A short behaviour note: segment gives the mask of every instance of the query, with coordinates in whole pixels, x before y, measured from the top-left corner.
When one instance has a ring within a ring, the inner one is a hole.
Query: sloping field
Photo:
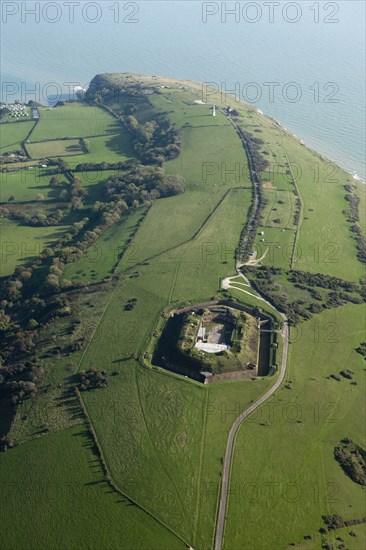
[[[185,91],[185,83],[153,78],[154,86],[169,85],[171,89],[149,97],[140,119],[154,117],[153,105],[168,113],[177,128],[182,127],[183,152],[174,160],[164,163],[165,173],[184,176],[187,188],[183,194],[153,202],[141,224],[144,206],[109,228],[77,262],[66,265],[65,278],[84,285],[69,292],[75,308],[73,316],[58,319],[39,334],[37,343],[47,365],[44,383],[38,395],[18,408],[11,435],[23,444],[0,457],[0,475],[8,489],[0,505],[8,514],[3,528],[7,548],[73,548],[109,549],[180,548],[182,543],[159,523],[115,493],[103,482],[99,464],[83,426],[71,427],[82,418],[68,392],[76,383],[75,374],[91,367],[107,371],[108,387],[81,394],[113,480],[119,489],[175,531],[194,549],[213,548],[216,513],[227,436],[234,419],[273,384],[276,376],[203,385],[149,365],[162,311],[220,296],[221,279],[235,275],[235,252],[252,201],[252,185],[248,176],[246,153],[238,136],[221,112],[212,118],[209,106],[192,103],[199,97],[199,84]],[[327,311],[292,329],[288,383],[242,425],[236,442],[225,539],[226,550],[286,548],[291,542],[298,543],[306,535],[315,535],[322,523],[321,514],[340,513],[347,519],[362,516],[363,490],[348,479],[333,458],[332,451],[339,438],[351,437],[364,446],[362,397],[364,393],[364,361],[354,350],[364,338],[362,306],[348,306]],[[271,199],[256,243],[261,255],[272,244],[263,261],[267,265],[301,268],[357,280],[361,273],[345,214],[344,183],[349,179],[342,171],[339,182],[328,188],[326,164],[320,164],[320,179],[315,177],[313,163],[319,160],[273,122],[242,105],[238,122],[264,140],[268,159],[282,168],[266,180],[265,195]],[[123,127],[103,109],[80,104],[43,110],[32,140],[87,137],[90,153],[64,159],[73,166],[79,162],[123,160],[133,155],[130,140]],[[6,274],[67,231],[69,227],[27,228],[2,220],[2,248]],[[103,198],[103,183],[110,173],[78,173],[89,193],[85,208]],[[38,182],[31,178],[23,182],[13,174],[5,184],[5,195],[18,184],[16,199],[33,200]],[[256,307],[270,308],[241,279],[233,277],[237,287],[226,292]],[[314,256],[314,246],[327,246],[335,241],[339,247],[339,262],[326,262],[323,255]],[[299,233],[292,228],[295,190],[302,205]],[[345,368],[354,370],[354,383],[326,378]],[[43,177],[38,186],[46,201],[58,191],[47,191]],[[69,345],[81,338],[86,340],[81,349],[70,354]],[[237,106],[235,101],[211,97],[212,104]],[[303,163],[303,171],[295,176],[290,163]],[[291,298],[309,294],[291,286]],[[77,487],[77,495],[62,491],[68,485]],[[302,254],[292,255],[295,238]],[[52,353],[56,339],[61,353]],[[111,274],[110,282],[98,283]]]
[[[122,254],[127,248],[127,243],[134,234],[138,227],[139,222],[142,218],[146,208],[141,208],[136,212],[132,213],[124,217],[120,222],[115,224],[100,237],[96,241],[94,245],[88,249],[87,253],[78,260],[74,262],[67,264],[64,273],[64,278],[76,282],[96,282],[113,273],[114,269],[117,265]],[[133,247],[129,247],[126,261],[130,260],[132,264],[135,260],[135,252]]]
[[[0,173],[0,202],[7,202],[11,195],[15,198],[10,202],[30,202],[48,200],[52,200],[57,198],[57,191],[49,186],[49,184],[51,177],[42,175],[39,169],[34,168],[30,170],[28,169],[19,170],[18,172],[10,173],[4,172]],[[37,195],[43,195],[43,199],[40,197]],[[64,187],[60,187],[62,190]]]
[[[43,249],[61,237],[71,227],[68,225],[63,225],[43,227],[37,227],[21,226],[12,221],[5,218],[0,218],[0,247],[1,253],[0,272],[0,276],[9,275],[12,273],[17,265],[23,264],[33,259],[41,253]]]
[[[69,138],[94,136],[119,133],[120,127],[120,123],[107,112],[103,109],[76,102],[59,107],[51,108],[44,108],[40,110],[40,119],[34,131],[31,136],[31,142],[38,141],[44,141],[50,139],[69,137]]]
[[[348,305],[336,310],[327,311],[300,325],[291,338],[295,341],[290,347],[290,359],[287,379],[291,381],[291,389],[283,388],[240,428],[236,441],[224,549],[253,547],[253,539],[258,549],[286,548],[291,542],[300,542],[306,535],[315,536],[323,523],[321,515],[339,514],[346,520],[365,517],[364,489],[346,476],[333,456],[334,447],[341,438],[349,437],[365,448],[365,372],[363,358],[354,351],[364,336],[364,307]],[[340,381],[326,378],[331,374],[339,374],[345,367],[354,371],[353,383],[342,376]]]
[[[356,281],[363,275],[363,268],[356,256],[356,244],[351,238],[350,225],[343,211],[347,209],[344,185],[354,180],[342,170],[305,147],[295,138],[276,123],[254,111],[250,116],[251,124],[247,129],[253,133],[255,129],[260,129],[261,133],[257,134],[265,143],[261,148],[272,152],[272,158],[269,158],[270,164],[268,179],[272,181],[272,172],[279,172],[283,176],[275,176],[274,185],[281,185],[280,181],[287,182],[284,188],[292,181],[296,181],[302,205],[298,238],[296,242],[293,268],[314,272],[318,272]]]
[[[95,426],[114,479],[126,492],[151,509],[189,541],[200,535],[194,526],[199,523],[199,513],[210,516],[207,510],[197,510],[197,485],[200,472],[195,465],[199,463],[203,436],[204,400],[203,387],[165,373],[141,371],[141,367],[130,359],[132,354],[142,351],[161,309],[174,300],[206,299],[217,292],[220,278],[229,269],[233,270],[235,246],[250,198],[249,190],[232,190],[193,242],[157,257],[146,265],[130,268],[127,259],[122,261],[122,280],[110,299],[109,304],[83,360],[81,370],[88,364],[98,365],[101,361],[106,370],[119,370],[120,375],[113,377],[107,392],[85,395],[85,402]],[[172,388],[163,390],[161,399],[148,415],[142,412],[152,399],[141,396],[140,378],[149,378],[149,395],[155,395],[160,385]],[[216,504],[218,485],[217,472],[215,468],[214,489],[206,501],[211,510]],[[202,251],[213,242],[219,249],[203,258]],[[124,307],[131,296],[137,300],[133,311],[126,311]],[[204,540],[212,536],[214,516],[205,530]],[[162,438],[166,438],[168,418],[170,429],[174,429],[174,439],[168,438],[163,445]],[[219,464],[225,442],[223,438],[215,460],[216,468]],[[227,238],[225,251],[220,245],[224,225]],[[247,389],[241,391],[261,391],[261,386],[253,386],[249,380]],[[165,491],[154,498],[162,483]],[[190,517],[197,517],[193,526]],[[122,397],[121,391],[126,391],[126,397]],[[152,422],[154,427],[145,431]],[[134,461],[129,460],[127,456],[134,456]],[[165,404],[170,412],[164,412]],[[228,418],[225,431],[230,423]],[[124,440],[123,450],[120,444]]]
[[[79,155],[83,155],[83,150],[80,143],[79,139],[68,139],[66,140],[56,140],[33,143],[27,144],[27,150],[31,158],[37,159],[44,158],[61,157],[66,156]]]
[[[21,150],[21,143],[26,137],[34,125],[34,122],[22,122],[20,123],[14,123],[0,124],[0,155],[1,155],[7,152]]]
[[[88,152],[81,155],[70,155],[65,159],[70,166],[72,168],[81,163],[95,163],[106,162],[110,163],[117,162],[122,162],[134,157],[134,154],[128,132],[120,125],[119,126],[116,133],[112,134],[108,133],[102,136],[87,138],[88,144]]]
[[[112,491],[103,478],[103,474],[90,437],[84,426],[77,426],[72,429],[35,440],[0,456],[0,481],[2,489],[0,499],[0,511],[2,519],[1,533],[2,545],[9,550],[24,548],[32,550],[59,550],[63,548],[118,549],[122,547],[128,549],[160,549],[162,544],[167,548],[185,548],[184,544],[154,519],[118,494]],[[23,527],[14,529],[14,518],[21,522]]]

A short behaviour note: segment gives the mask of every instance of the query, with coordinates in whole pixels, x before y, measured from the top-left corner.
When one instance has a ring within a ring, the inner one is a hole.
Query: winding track
[[[288,326],[288,321],[285,315],[280,314],[284,321],[284,325],[282,330],[283,346],[283,351],[279,377],[274,384],[269,390],[242,413],[234,422],[230,430],[227,442],[223,468],[219,506],[216,524],[215,550],[221,550],[223,541],[224,529],[226,514],[228,491],[230,479],[230,474],[233,450],[236,435],[241,424],[248,416],[268,399],[276,391],[283,381],[286,373],[286,369],[288,352],[289,335]],[[230,287],[230,279],[227,279],[223,282],[227,285],[226,288]],[[269,304],[273,308],[271,304],[262,298],[262,300]],[[241,274],[248,283],[250,282]],[[238,290],[245,291],[234,286]]]

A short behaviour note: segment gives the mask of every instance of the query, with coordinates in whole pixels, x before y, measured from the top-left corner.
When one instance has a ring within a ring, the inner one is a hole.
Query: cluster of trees
[[[80,382],[78,386],[79,391],[85,391],[94,389],[99,388],[103,388],[107,386],[107,375],[106,371],[99,371],[94,368],[90,368],[87,371],[80,373],[79,378],[80,378]]]
[[[41,227],[59,225],[64,216],[63,210],[58,209],[54,212],[48,212],[43,208],[38,208],[34,210],[21,208],[23,207],[9,209],[5,207],[0,207],[0,216],[3,217],[15,220],[23,225],[35,227]]]
[[[38,332],[46,328],[55,318],[72,314],[71,298],[64,294],[60,294],[43,298],[38,295],[33,295],[31,291],[32,268],[19,267],[15,271],[14,275],[5,282],[2,294],[3,298],[0,303],[0,396],[8,399],[11,405],[15,406],[30,398],[34,397],[38,392],[44,376],[44,366],[39,358],[36,346]],[[51,347],[48,356],[59,352],[61,348]],[[27,292],[29,297],[23,295]]]
[[[49,185],[52,188],[64,187],[68,185],[68,182],[65,181],[60,178],[61,177],[57,175],[53,175],[50,180]]]
[[[340,515],[336,514],[330,515],[323,515],[322,518],[327,528],[321,528],[320,531],[322,533],[326,533],[329,531],[335,530],[355,525],[366,523],[366,517],[355,519],[345,521]],[[347,440],[342,440],[345,441]]]
[[[86,154],[90,152],[90,142],[84,138],[80,138],[80,145],[84,153]]]
[[[278,310],[283,312],[289,320],[290,324],[295,325],[302,321],[302,320],[311,318],[313,312],[307,308],[307,303],[303,300],[297,300],[290,302],[287,294],[273,278],[279,271],[274,268],[269,268],[265,267],[255,268],[247,267],[242,269],[251,279],[254,287],[258,292],[275,306]],[[321,305],[319,309],[323,309]]]
[[[248,148],[254,167],[258,175],[263,171],[269,166],[268,160],[264,157],[260,150],[261,145],[265,144],[263,140],[254,136],[250,133],[241,129],[242,134],[245,139],[247,148]]]
[[[348,209],[344,212],[350,222],[352,223],[351,230],[354,233],[357,244],[357,256],[360,262],[366,263],[366,240],[358,223],[360,219],[359,214],[359,208],[360,200],[358,196],[353,193],[354,189],[354,186],[348,184],[344,186],[344,187],[347,192],[345,198],[348,203]]]
[[[365,263],[366,263],[366,240],[362,233],[362,231],[359,225],[355,224],[351,226],[351,231],[355,234],[355,238],[357,243],[357,256],[360,262]]]
[[[48,274],[43,284],[43,290],[47,293],[53,293],[59,291],[63,284],[62,281],[63,273],[65,265],[58,257],[54,257],[51,264],[49,268]]]
[[[318,273],[314,274],[312,273],[299,270],[291,270],[289,273],[289,280],[295,283],[305,284],[309,286],[313,286],[333,290],[338,290],[342,289],[348,292],[357,292],[360,290],[359,285],[339,278],[326,275]]]
[[[73,223],[71,229],[52,245],[44,249],[40,255],[36,258],[30,267],[20,267],[16,268],[13,274],[4,281],[1,289],[4,299],[11,301],[19,301],[21,298],[26,299],[30,294],[33,295],[35,291],[43,293],[46,296],[58,292],[63,288],[72,286],[71,281],[63,280],[63,271],[66,262],[73,261],[82,255],[85,249],[89,247],[102,232],[104,228],[97,227],[90,231],[84,230],[90,221],[89,217],[84,217],[79,221]],[[39,269],[37,281],[33,284],[32,275],[33,269],[43,267],[41,276],[39,276]],[[77,237],[83,232],[82,238],[78,241]]]
[[[168,118],[161,118],[157,120],[150,121],[140,124],[135,116],[129,115],[122,119],[131,134],[134,149],[140,159],[149,164],[156,163],[160,165],[166,160],[170,160],[176,158],[180,153],[182,145],[180,134],[171,124]]]
[[[164,161],[176,158],[180,153],[182,145],[180,134],[171,124],[167,116],[162,115],[158,118],[141,124],[134,115],[141,104],[148,105],[147,95],[159,92],[153,89],[147,91],[142,89],[141,85],[135,82],[130,85],[126,82],[123,88],[117,86],[98,76],[92,81],[86,95],[86,100],[101,104],[128,128],[131,135],[135,152],[144,163],[161,165]],[[117,105],[122,107],[119,111]]]
[[[69,190],[69,198],[71,205],[71,210],[78,210],[82,209],[84,205],[84,201],[88,194],[87,190],[84,188],[80,179],[74,176]]]
[[[351,294],[345,292],[339,291],[333,291],[328,294],[327,299],[327,308],[339,307],[347,303],[362,304],[363,300],[360,296]]]
[[[254,286],[262,296],[274,304],[276,308],[286,314],[291,324],[295,325],[304,320],[311,318],[313,314],[319,313],[325,309],[338,307],[348,302],[359,304],[363,302],[360,292],[360,287],[353,283],[325,275],[291,270],[286,273],[287,279],[301,289],[306,290],[315,301],[309,303],[309,300],[301,299],[290,301],[287,293],[282,289],[281,285],[273,277],[284,272],[279,268],[262,266],[258,268],[248,267],[242,267],[242,271],[252,280]],[[323,303],[323,296],[311,285],[321,287],[327,290],[326,300]]]
[[[97,76],[93,78],[85,95],[86,100],[100,104],[111,102],[115,102],[119,98],[118,90],[117,86],[114,86],[107,82],[101,75],[97,75]]]
[[[250,223],[244,227],[241,236],[241,257],[247,257],[253,246],[259,226],[262,222],[264,206],[268,203],[267,199],[263,196],[263,182],[260,173],[268,167],[268,162],[260,151],[260,146],[264,143],[261,139],[256,137],[240,128],[239,131],[246,149],[251,170],[251,176],[256,189],[256,200],[252,199],[249,214]]]
[[[296,201],[296,209],[294,214],[293,221],[294,225],[296,226],[299,224],[301,211],[301,202],[299,198],[297,198]]]
[[[352,193],[348,193],[344,196],[346,200],[349,204],[348,210],[344,212],[347,216],[349,221],[355,223],[359,221],[359,205],[360,201],[359,197],[358,197]]]
[[[120,161],[122,162],[109,163],[105,162],[95,163],[80,163],[75,166],[75,172],[101,171],[110,170],[126,170],[133,166],[137,161]]]
[[[130,172],[123,174],[113,175],[109,177],[105,185],[106,194],[109,199],[122,199],[128,207],[136,207],[140,204],[148,203],[158,198],[176,195],[184,192],[185,188],[185,182],[183,177],[177,176],[167,176],[162,168],[142,165],[136,165]]]
[[[334,456],[348,477],[360,485],[366,486],[366,450],[365,450],[356,444],[349,438],[345,438],[334,448]]]
[[[126,311],[130,311],[133,310],[136,305],[137,301],[137,299],[135,298],[130,298],[126,304],[125,304],[124,308]]]
[[[42,383],[44,375],[44,367],[42,363],[34,361],[27,361],[25,362],[21,362],[13,363],[5,367],[4,364],[0,369],[0,395],[5,396],[9,399],[10,403],[15,406],[21,403],[27,399],[32,398],[37,394],[39,386]]]
[[[343,378],[351,379],[353,378],[354,372],[349,369],[345,369],[341,371],[340,372],[341,376],[345,377]]]

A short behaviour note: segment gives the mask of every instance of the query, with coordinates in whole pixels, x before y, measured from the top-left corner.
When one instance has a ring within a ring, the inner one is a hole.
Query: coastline
[[[277,119],[274,117],[264,112],[262,108],[254,106],[231,94],[226,94],[231,96],[236,102],[243,104],[246,108],[254,111],[270,120],[283,129],[287,133],[297,140],[300,144],[304,146],[321,159],[334,164],[346,173],[356,181],[366,186],[366,176],[360,176],[357,171],[353,169],[348,165],[343,164],[343,160],[332,158],[324,153],[321,152],[296,134]],[[42,106],[50,108],[56,106],[57,101],[79,101],[78,92],[80,95],[80,91],[86,92],[92,80],[83,87],[75,85],[72,96],[69,94],[63,94],[55,100],[53,95],[47,98],[47,103],[39,102]],[[146,75],[141,75],[138,73],[125,73],[128,74],[135,74],[135,76],[147,76],[152,79],[161,79],[178,82],[183,82],[192,84],[202,86],[202,82],[191,80],[182,80],[166,76]]]
[[[349,168],[344,167],[339,160],[335,160],[320,152],[308,144],[301,138],[283,125],[279,120],[265,113],[259,108],[255,111],[268,119],[269,119],[282,128],[287,133],[297,140],[301,144],[324,161],[327,161],[336,165],[342,170],[349,175],[355,180],[365,185],[366,185],[366,179],[363,179],[356,171]]]

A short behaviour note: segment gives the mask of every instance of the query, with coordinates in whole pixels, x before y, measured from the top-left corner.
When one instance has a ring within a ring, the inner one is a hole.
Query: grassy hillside
[[[0,276],[11,275],[17,265],[23,265],[40,255],[44,248],[52,244],[66,232],[70,228],[69,224],[44,227],[31,227],[18,225],[13,221],[4,218],[0,218],[0,236],[1,256]]]
[[[26,547],[30,549],[53,549],[85,547],[92,549],[106,548],[106,540],[109,549],[125,548],[133,550],[137,547],[142,549],[161,548],[162,544],[168,548],[185,548],[184,544],[150,516],[117,493],[112,491],[104,479],[87,430],[79,425],[72,429],[38,439],[0,457],[0,476],[2,489],[0,501],[2,544],[7,548],[13,550]],[[14,528],[15,517],[19,523],[17,529]]]
[[[40,112],[40,120],[33,132],[30,141],[42,141],[59,138],[71,137],[82,137],[117,134],[120,130],[120,126],[116,120],[109,114],[101,108],[97,108],[76,102],[55,108],[43,108]]]
[[[285,548],[292,542],[298,543],[307,535],[315,536],[323,525],[322,515],[339,514],[346,520],[361,518],[365,515],[364,489],[346,476],[333,456],[334,448],[341,438],[350,437],[365,448],[365,376],[364,361],[355,351],[363,335],[364,311],[362,306],[345,306],[338,310],[324,313],[301,325],[291,346],[287,380],[291,382],[291,389],[284,388],[259,410],[258,414],[240,428],[236,442],[224,548],[250,548],[254,537],[259,548]],[[341,381],[327,378],[332,374],[337,374],[346,367],[355,372],[352,382],[341,377]],[[239,520],[245,515],[245,524]]]
[[[358,283],[363,273],[351,227],[345,185],[352,184],[354,193],[361,196],[362,188],[339,168],[334,175],[331,166],[274,122],[232,98],[214,94],[206,98],[199,83],[129,74],[97,76],[90,88],[89,104],[75,103],[40,111],[40,120],[31,135],[29,152],[59,156],[69,165],[50,166],[47,174],[33,170],[3,175],[0,199],[6,202],[14,194],[13,208],[44,208],[50,217],[60,207],[65,215],[60,224],[30,227],[7,217],[0,218],[4,275],[11,275],[16,267],[39,255],[45,246],[57,247],[33,265],[33,274],[24,273],[24,300],[38,292],[46,304],[38,326],[32,328],[33,304],[18,299],[6,310],[23,329],[32,333],[35,344],[28,355],[44,361],[44,373],[36,395],[9,411],[14,417],[9,434],[18,446],[0,457],[0,475],[10,483],[17,479],[32,494],[25,500],[20,499],[21,489],[8,489],[3,506],[8,506],[4,530],[8,548],[37,547],[104,548],[107,531],[109,548],[174,548],[183,545],[170,529],[195,549],[213,548],[218,500],[227,437],[234,419],[275,382],[277,374],[250,380],[236,380],[204,385],[151,365],[152,351],[169,312],[180,305],[230,296],[244,304],[277,314],[235,270],[248,227],[255,227],[252,246],[261,266],[289,268],[330,275]],[[290,358],[285,383],[260,410],[244,422],[236,438],[225,533],[225,549],[286,548],[292,541],[301,549],[308,534],[317,545],[323,515],[337,513],[349,519],[362,517],[363,489],[348,478],[332,456],[337,440],[348,436],[364,448],[362,396],[364,391],[364,360],[354,351],[363,339],[363,305],[348,305],[325,310],[332,288],[295,284],[284,271],[273,274],[273,284],[291,300],[299,300],[308,309],[316,290],[321,312],[291,328]],[[108,387],[81,393],[113,485],[156,518],[131,505],[109,487],[85,429],[81,426],[81,409],[73,394],[81,372],[91,368],[105,372]],[[184,178],[184,192],[159,199],[147,170],[139,180],[128,162],[116,170],[90,163],[121,163],[134,158],[136,163],[149,162],[155,175]],[[257,154],[268,166],[257,174],[262,183],[255,183],[250,168],[253,153],[241,132],[257,137]],[[77,483],[77,495],[56,497],[57,486]],[[74,156],[63,138],[72,138],[74,146],[85,138],[83,154]],[[328,378],[346,368],[355,372],[353,380]],[[42,497],[42,479],[52,488],[49,506]],[[62,185],[49,186],[52,170],[61,172]],[[221,290],[222,279],[232,277],[229,290]],[[58,288],[47,286],[47,275],[57,279]],[[80,162],[90,164],[85,172],[73,171]],[[117,181],[122,191],[114,195],[109,184]],[[278,334],[278,365],[284,344]],[[359,288],[347,294],[361,301]],[[36,506],[40,510],[35,522],[29,519]],[[257,214],[254,207],[260,197],[263,206]],[[26,526],[16,530],[20,514]],[[114,110],[114,116],[93,101]],[[15,353],[15,361],[24,361],[24,355]],[[33,467],[28,470],[21,467],[25,460]],[[212,117],[212,102],[217,106],[216,117]],[[238,112],[228,115],[228,104]],[[153,142],[154,131],[161,141]]]
[[[27,136],[31,130],[34,125],[34,122],[26,122],[0,124],[0,154],[3,155],[4,153],[21,150],[21,143]]]

